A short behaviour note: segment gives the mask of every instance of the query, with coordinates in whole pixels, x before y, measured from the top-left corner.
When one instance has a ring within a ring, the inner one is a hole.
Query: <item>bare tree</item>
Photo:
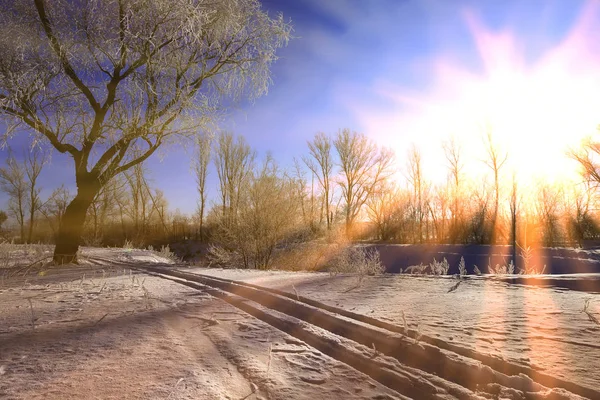
[[[225,219],[225,224],[233,224],[235,219],[242,194],[247,184],[252,172],[254,162],[255,154],[245,140],[243,136],[238,136],[235,141],[232,133],[226,132],[222,132],[216,137],[213,161],[215,165],[219,182],[219,188],[221,199],[222,215]]]
[[[352,132],[348,129],[340,130],[333,142],[338,154],[340,171],[342,175],[339,182],[345,204],[345,223],[347,235],[351,233],[353,223],[370,196],[391,174],[391,168],[394,158],[392,151],[385,148],[380,148],[363,134]]]
[[[246,190],[241,194],[236,217],[233,221],[227,221],[225,217],[221,216],[221,225],[219,231],[219,242],[231,253],[235,254],[244,268],[250,267],[264,269],[270,266],[275,249],[279,245],[285,245],[287,239],[293,236],[294,230],[300,225],[298,193],[294,188],[296,184],[293,179],[280,171],[277,164],[268,156],[261,168],[256,171],[251,171],[246,186]]]
[[[497,227],[499,207],[500,185],[500,171],[506,162],[508,157],[508,153],[502,152],[496,143],[494,143],[491,130],[488,129],[487,133],[484,139],[484,142],[488,158],[483,162],[492,170],[494,181],[494,206],[492,214],[491,235],[490,243],[494,244],[497,239]]]
[[[600,143],[592,137],[588,137],[583,140],[578,148],[568,150],[568,155],[580,164],[582,176],[591,184],[596,187],[600,184],[600,164],[599,160],[600,156]],[[600,125],[597,130],[600,132]]]
[[[151,217],[155,217],[158,221],[159,227],[160,225],[162,235],[164,236],[169,234],[168,219],[168,203],[163,191],[156,189],[153,195],[151,190],[147,191],[150,197],[152,202],[152,210]]]
[[[10,212],[16,219],[20,229],[20,240],[25,241],[25,219],[27,203],[28,186],[25,177],[25,169],[23,165],[17,161],[11,152],[6,161],[6,166],[0,169],[0,189],[9,196],[9,203],[8,208]]]
[[[462,148],[453,136],[449,141],[443,143],[443,149],[447,161],[450,174],[450,179],[452,183],[451,214],[450,240],[455,243],[460,235],[462,220],[462,210],[460,206],[461,187],[463,179],[463,175],[462,171],[464,167],[464,161],[462,155]]]
[[[211,156],[212,134],[204,133],[197,137],[196,142],[196,152],[194,164],[194,168],[199,196],[198,212],[199,232],[200,240],[205,241],[204,220],[207,198],[206,182],[208,174],[208,168]]]
[[[310,172],[311,176],[310,193],[307,193],[308,185],[306,178],[306,172],[302,167],[298,159],[294,158],[294,173],[293,177],[294,187],[296,191],[296,196],[299,203],[304,226],[308,227],[313,232],[317,232],[318,229],[323,220],[324,208],[325,200],[321,201],[321,212],[318,213],[317,206],[317,196],[315,193],[315,173],[311,170]],[[319,214],[319,218],[317,218],[317,214]]]
[[[598,233],[598,224],[593,215],[592,209],[595,208],[593,202],[593,193],[592,188],[587,181],[581,185],[573,186],[568,194],[568,204],[566,208],[568,223],[568,232],[570,241],[576,243],[577,246],[583,247],[583,240]]]
[[[2,232],[2,224],[4,224],[8,218],[8,217],[5,211],[1,210],[0,211],[0,232]]]
[[[553,186],[544,182],[540,182],[537,188],[536,211],[538,223],[540,228],[539,237],[544,245],[549,246],[553,246],[557,244],[561,237],[560,215],[561,213],[561,197],[564,195],[562,187]]]
[[[266,93],[269,81],[269,69],[276,56],[276,50],[288,41],[291,28],[281,17],[270,18],[257,0],[227,0],[211,2],[192,0],[149,0],[140,2],[124,0],[91,0],[84,2],[69,0],[17,0],[3,3],[0,15],[0,116],[37,134],[61,153],[73,158],[77,193],[65,211],[55,249],[54,262],[63,263],[75,260],[86,212],[98,192],[112,177],[144,161],[165,143],[194,135],[211,117],[223,98],[255,97]],[[131,153],[133,148],[144,149],[136,154]]]
[[[121,179],[113,178],[101,189],[94,199],[88,210],[88,216],[87,221],[91,227],[91,234],[86,239],[89,245],[93,245],[97,246],[105,244],[105,230],[109,227],[109,223],[115,219],[119,214],[119,204],[121,200],[122,193],[127,192],[127,182]],[[135,173],[135,171],[139,165],[133,168]]]
[[[324,211],[326,218],[326,225],[328,230],[331,229],[333,215],[331,211],[332,194],[332,185],[331,176],[333,168],[333,161],[331,153],[332,144],[330,139],[325,133],[317,133],[312,141],[308,141],[309,153],[309,157],[302,158],[306,165],[317,178],[323,192],[323,199]]]
[[[404,221],[410,205],[410,194],[402,190],[391,182],[386,182],[376,190],[366,203],[370,221],[375,224],[377,237],[380,240],[389,240],[397,236]]]
[[[421,153],[414,143],[409,150],[407,164],[407,175],[408,181],[412,188],[413,196],[413,211],[417,224],[417,229],[415,233],[417,234],[416,242],[422,243],[424,238],[424,227],[425,219],[428,213],[427,207],[428,187],[423,175],[423,171]]]
[[[31,243],[32,241],[36,215],[40,210],[43,204],[39,195],[41,190],[38,186],[38,180],[43,168],[48,163],[48,155],[41,150],[38,146],[34,146],[26,155],[24,165],[27,178],[27,184],[28,194],[27,201],[29,221],[27,241]]]
[[[433,224],[435,231],[435,237],[438,243],[442,243],[445,242],[447,235],[447,229],[446,222],[448,219],[449,203],[449,191],[447,185],[436,185],[433,189],[432,197],[428,205]]]
[[[60,225],[62,221],[62,217],[66,210],[66,208],[70,202],[72,197],[68,189],[63,184],[59,188],[55,189],[46,201],[45,201],[43,206],[40,210],[48,223],[54,235],[56,235],[60,229]]]
[[[147,232],[149,216],[151,209],[150,189],[146,178],[147,170],[142,164],[137,164],[129,171],[124,174],[130,192],[131,198],[130,208],[127,211],[134,224],[134,240],[140,244],[144,242]]]

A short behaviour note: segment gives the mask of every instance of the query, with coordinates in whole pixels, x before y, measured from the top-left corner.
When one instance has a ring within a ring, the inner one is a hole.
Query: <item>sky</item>
[[[533,177],[574,179],[575,167],[565,156],[565,146],[575,146],[584,135],[594,134],[600,117],[600,2],[571,0],[508,0],[504,1],[466,0],[263,0],[263,6],[272,16],[281,13],[292,22],[294,39],[278,53],[280,58],[272,67],[272,84],[267,95],[252,102],[241,102],[231,109],[221,128],[244,136],[261,158],[269,151],[282,166],[290,167],[293,159],[307,153],[306,143],[319,131],[334,135],[339,129],[346,128],[365,134],[381,145],[396,151],[398,171],[405,169],[408,148],[413,144],[421,151],[426,175],[434,181],[442,181],[447,173],[442,147],[443,141],[453,137],[461,144],[468,160],[467,174],[484,174],[483,133],[489,130],[498,146],[509,154],[509,168],[526,181]],[[192,151],[179,147],[166,149],[147,162],[153,186],[166,192],[171,210],[193,213],[198,197],[190,165]],[[46,194],[63,182],[73,188],[72,162],[68,157],[55,154],[50,165],[44,172],[42,185]],[[212,170],[209,180],[212,197],[216,198],[216,173]]]

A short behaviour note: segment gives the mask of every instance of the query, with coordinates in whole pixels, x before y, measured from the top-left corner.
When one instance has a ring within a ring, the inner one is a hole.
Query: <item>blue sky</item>
[[[455,134],[465,142],[479,143],[473,130],[485,117],[493,120],[508,149],[525,148],[531,143],[561,140],[560,132],[543,135],[550,130],[537,122],[561,109],[572,119],[579,121],[577,137],[592,131],[600,113],[600,74],[600,29],[600,9],[596,2],[572,0],[555,1],[407,0],[264,0],[263,7],[273,14],[280,12],[292,21],[295,39],[279,53],[280,58],[272,68],[273,83],[268,94],[251,103],[243,102],[234,107],[221,127],[243,135],[261,157],[269,150],[283,167],[291,165],[292,159],[306,153],[306,141],[320,131],[332,134],[344,127],[367,134],[382,145],[389,146],[397,152],[399,169],[403,168],[407,147],[414,142],[422,150],[432,176],[444,169],[440,148],[443,139]],[[190,162],[191,151],[181,148],[168,149],[148,162],[154,186],[165,191],[171,207],[189,213],[194,210],[197,198]],[[54,155],[52,164],[45,172],[43,185],[48,191],[64,182],[72,186],[72,163],[66,156]],[[522,144],[515,144],[511,135],[522,136],[511,123],[516,118],[523,125],[539,132]],[[526,106],[518,105],[517,111],[508,106],[523,99],[544,106],[525,115],[515,115]],[[525,155],[514,157],[516,166],[522,169],[525,162],[535,163],[530,149]],[[570,107],[569,96],[577,97],[584,104]],[[521,89],[530,82],[536,85],[524,90],[532,96],[521,95]],[[481,160],[473,160],[473,172],[481,168]],[[216,196],[215,176],[213,172],[209,181]],[[554,96],[561,101],[550,103],[543,99]],[[550,122],[563,128],[564,120]],[[494,110],[478,108],[483,102]],[[539,102],[536,96],[549,91]],[[474,114],[473,122],[463,123]],[[541,148],[548,154],[555,150]],[[529,122],[528,115],[537,116]]]

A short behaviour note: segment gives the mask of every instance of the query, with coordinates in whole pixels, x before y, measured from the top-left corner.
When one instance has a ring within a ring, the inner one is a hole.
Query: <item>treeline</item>
[[[178,212],[169,211],[166,196],[162,191],[151,187],[147,171],[143,165],[137,165],[130,170],[112,179],[96,197],[86,216],[86,222],[81,244],[92,246],[121,246],[126,240],[137,246],[161,244],[184,239],[196,230],[189,217]],[[41,193],[43,188],[40,179],[41,172],[49,162],[49,154],[38,147],[34,147],[29,151],[25,151],[22,160],[18,160],[12,152],[9,153],[4,166],[0,168],[0,189],[9,197],[4,210],[0,211],[0,234],[4,240],[20,243],[53,243],[61,226],[62,216],[75,194],[63,185],[53,190],[49,196],[42,198]]]
[[[98,195],[88,213],[82,243],[89,245],[121,245],[126,239],[139,247],[193,238],[210,244],[214,258],[256,268],[268,267],[276,251],[319,238],[345,237],[354,240],[373,240],[397,243],[444,243],[511,244],[515,239],[519,246],[580,246],[584,240],[597,238],[598,232],[594,186],[590,183],[568,187],[539,182],[535,187],[521,188],[505,167],[509,155],[499,150],[490,134],[484,138],[485,153],[481,166],[489,171],[489,180],[469,176],[465,170],[465,157],[460,143],[450,140],[442,144],[446,163],[447,181],[435,184],[425,175],[421,153],[415,145],[402,157],[361,134],[344,129],[333,135],[319,133],[307,143],[305,154],[294,160],[293,167],[284,170],[271,155],[260,159],[243,137],[227,132],[199,135],[195,145],[194,168],[197,186],[198,210],[191,216],[169,211],[165,194],[150,186],[145,168],[140,165],[110,181]],[[9,201],[5,212],[0,214],[4,237],[23,242],[52,241],[59,229],[61,216],[73,195],[63,186],[57,189],[46,199],[40,198],[39,175],[49,159],[40,149],[34,148],[19,162],[10,154],[4,167],[0,168],[0,189],[8,195]],[[209,200],[208,176],[214,174],[217,182],[217,196]]]
[[[292,170],[282,171],[271,158],[257,164],[255,154],[242,137],[223,132],[214,137],[204,136],[198,144],[198,171],[205,171],[212,159],[218,177],[221,200],[209,210],[202,236],[218,244],[245,265],[257,267],[265,266],[274,250],[299,241],[322,237],[342,235],[355,240],[373,240],[400,243],[512,244],[514,240],[518,246],[581,246],[584,240],[596,238],[599,234],[593,185],[558,186],[539,181],[534,187],[520,188],[515,176],[507,176],[506,163],[509,155],[498,149],[490,133],[483,139],[486,153],[481,167],[488,169],[490,179],[472,178],[464,171],[465,161],[461,145],[452,139],[443,144],[448,179],[444,183],[434,184],[425,176],[422,157],[418,147],[412,146],[401,164],[392,150],[381,147],[365,136],[345,129],[332,136],[320,133],[307,143],[306,154],[295,161]],[[206,174],[198,175],[199,192],[204,192]],[[207,209],[201,195],[200,210]],[[201,210],[198,220],[205,220]]]

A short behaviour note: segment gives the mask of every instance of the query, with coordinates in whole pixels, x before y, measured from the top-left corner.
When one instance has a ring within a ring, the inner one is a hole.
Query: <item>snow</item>
[[[455,292],[447,293],[455,280],[444,278],[389,275],[366,277],[358,287],[356,277],[348,275],[331,276],[324,273],[261,272],[246,270],[208,269],[195,269],[191,271],[218,277],[243,281],[300,295],[334,306],[403,326],[405,318],[409,327],[431,337],[442,339],[460,346],[534,368],[562,379],[591,388],[600,388],[600,327],[591,321],[582,310],[586,300],[590,299],[590,311],[600,318],[600,295],[560,289],[514,285],[489,279],[472,279],[462,282]]]
[[[279,399],[336,398],[359,399],[399,399],[398,394],[350,367],[309,347],[286,334],[224,302],[199,291],[157,278],[111,267],[107,264],[93,273],[73,274],[69,280],[63,274],[32,277],[26,285],[19,281],[14,285],[7,281],[0,291],[0,398],[15,399]],[[93,254],[126,260],[125,251],[93,251]]]
[[[4,281],[0,291],[0,398],[15,399],[293,399],[380,399],[405,398],[366,375],[202,290],[197,290],[162,279],[124,269],[118,262],[164,263],[168,261],[157,254],[141,250],[85,248],[82,266]],[[319,273],[223,269],[185,268],[185,270],[279,289],[331,305],[419,331],[423,335],[529,367],[562,380],[593,389],[600,388],[600,345],[598,340],[600,328],[582,311],[586,300],[590,299],[588,311],[600,318],[600,295],[554,288],[535,288],[487,279],[464,280],[455,291],[447,293],[456,280],[443,278],[390,275],[366,277],[359,286],[356,276]],[[375,361],[405,372],[396,360],[377,355],[377,351],[330,334],[317,327],[305,327],[328,340],[334,340],[357,354],[373,354]],[[498,388],[499,397],[520,398],[503,388]],[[420,377],[435,383],[437,378],[424,374]]]

